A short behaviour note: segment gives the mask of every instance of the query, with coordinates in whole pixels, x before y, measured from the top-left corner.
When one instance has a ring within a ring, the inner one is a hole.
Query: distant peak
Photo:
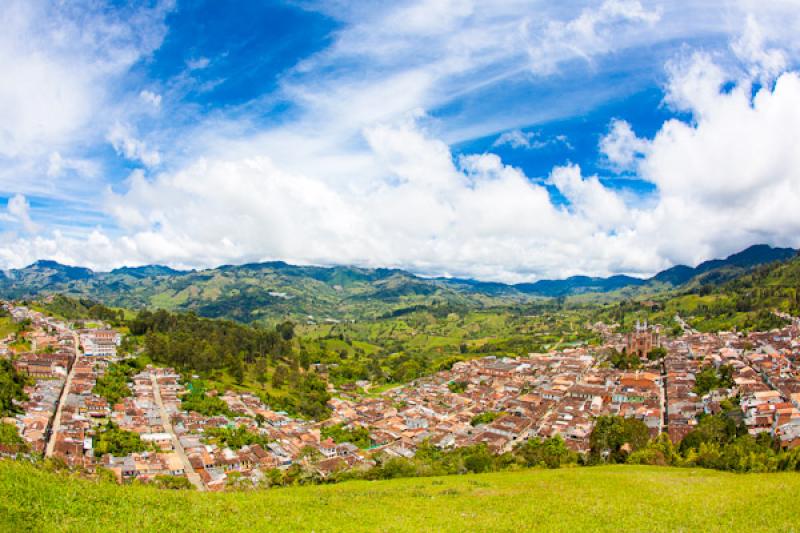
[[[25,268],[69,268],[69,267],[58,262],[53,260],[48,260],[40,259]]]

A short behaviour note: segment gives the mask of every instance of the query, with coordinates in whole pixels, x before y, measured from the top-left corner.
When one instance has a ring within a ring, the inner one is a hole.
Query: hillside
[[[305,320],[309,315],[320,321],[329,318],[338,320],[372,318],[389,315],[399,310],[444,305],[477,308],[511,302],[527,302],[534,298],[509,289],[502,297],[495,296],[494,291],[484,292],[464,283],[425,279],[400,270],[345,267],[317,267],[295,266],[280,262],[249,264],[196,271],[178,271],[163,267],[122,268],[107,272],[98,272],[61,265],[50,261],[40,261],[22,269],[8,271],[6,277],[0,280],[0,295],[11,298],[39,297],[45,294],[59,293],[79,297],[89,297],[108,305],[133,309],[146,307],[173,310],[192,310],[202,316],[231,318],[243,322],[250,322],[290,317]]]
[[[761,265],[790,260],[797,255],[797,250],[790,248],[775,248],[768,245],[761,244],[751,246],[746,249],[722,259],[714,259],[705,261],[694,267],[683,265],[677,265],[658,273],[650,278],[644,279],[629,276],[619,275],[606,278],[595,278],[584,276],[575,276],[561,280],[542,280],[529,284],[520,284],[513,286],[522,292],[544,296],[570,296],[595,293],[617,293],[623,297],[638,293],[657,293],[669,289],[681,287],[693,287],[707,285],[716,285],[730,280],[747,273]]]
[[[194,311],[201,316],[229,318],[243,322],[275,321],[288,317],[305,322],[310,315],[317,321],[332,320],[371,319],[398,315],[421,308],[472,309],[532,304],[556,297],[601,295],[610,301],[642,295],[661,294],[666,291],[718,285],[750,272],[759,265],[787,260],[796,254],[796,250],[757,245],[723,259],[704,262],[696,267],[676,266],[647,279],[619,275],[606,278],[577,276],[561,280],[548,280],[512,285],[461,279],[425,278],[397,269],[374,269],[340,266],[333,267],[297,266],[276,262],[228,265],[206,270],[179,271],[164,266],[126,267],[107,272],[97,272],[84,268],[62,265],[52,261],[39,261],[25,268],[6,271],[0,278],[0,298],[28,298],[57,293],[96,300],[106,305],[131,309],[152,308]]]
[[[238,493],[210,494],[162,490],[146,487],[119,486],[57,476],[20,464],[0,460],[0,529],[6,531],[213,531],[249,530],[256,531],[501,531],[790,531],[797,526],[796,508],[800,502],[800,474],[731,474],[691,469],[625,466],[551,470],[368,482],[348,482],[337,485],[302,487]]]
[[[744,330],[769,330],[783,323],[772,311],[779,311],[795,316],[800,315],[800,258],[796,257],[787,261],[761,265],[722,283],[703,283],[699,280],[683,286],[682,291],[659,299],[660,312],[650,314],[651,319],[665,323],[677,313],[686,318],[694,328],[707,332],[733,329]],[[705,276],[718,271],[709,271]]]

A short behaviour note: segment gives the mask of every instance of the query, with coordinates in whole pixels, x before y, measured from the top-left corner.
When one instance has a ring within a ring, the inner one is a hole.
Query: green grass
[[[622,466],[522,472],[370,482],[356,481],[337,485],[216,494],[165,491],[146,487],[124,487],[54,476],[25,465],[0,460],[0,530],[11,531],[483,531],[798,531],[797,507],[800,502],[800,474],[734,474],[702,470]]]
[[[4,339],[10,334],[16,332],[16,325],[11,317],[0,317],[0,339]]]

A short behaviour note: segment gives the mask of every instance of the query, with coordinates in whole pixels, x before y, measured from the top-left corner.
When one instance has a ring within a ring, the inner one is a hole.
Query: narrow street
[[[662,369],[661,374],[662,378],[661,389],[661,399],[662,424],[661,433],[669,433],[669,417],[668,408],[669,402],[667,390],[668,388],[668,377],[666,369],[666,363],[662,359],[661,364]]]
[[[173,428],[168,414],[163,404],[160,392],[160,388],[155,375],[151,375],[154,397],[160,411],[164,430],[169,433],[172,439],[174,449],[180,458],[184,466],[184,470],[189,481],[200,491],[205,491],[206,488],[199,475],[195,473]]]
[[[691,327],[684,319],[677,314],[676,314],[674,318],[678,323],[684,331],[684,333],[689,334],[694,334],[698,333],[697,331],[692,328]]]
[[[77,361],[77,356],[75,361],[72,365],[68,373],[60,396],[58,402],[57,408],[53,418],[49,436],[45,452],[45,457],[47,458],[52,456],[56,441],[56,436],[60,428],[62,409],[70,390],[73,376]]]

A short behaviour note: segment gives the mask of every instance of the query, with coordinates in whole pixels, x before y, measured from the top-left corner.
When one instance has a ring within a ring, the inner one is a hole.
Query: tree
[[[288,341],[292,340],[294,336],[294,332],[295,324],[290,321],[285,321],[280,324],[276,328],[283,340]]]
[[[700,420],[696,428],[688,433],[682,440],[679,447],[680,451],[685,454],[691,449],[698,450],[703,443],[711,443],[719,446],[723,446],[735,439],[737,434],[737,430],[736,423],[730,418],[723,414],[717,414],[718,415],[703,416]]]
[[[284,387],[289,374],[289,370],[287,366],[283,364],[279,364],[276,368],[273,374],[272,379],[272,387],[276,389],[280,389]]]
[[[601,416],[596,419],[594,428],[590,437],[591,453],[594,458],[610,462],[623,462],[627,454],[638,450],[646,445],[649,440],[649,430],[643,422],[635,419],[616,416]]]
[[[464,459],[464,466],[468,472],[478,473],[487,472],[493,470],[494,461],[494,457],[485,445],[477,447],[473,452],[468,454]]]
[[[630,454],[626,459],[626,463],[633,464],[641,464],[662,466],[675,465],[679,463],[681,459],[668,435],[661,433],[656,440],[648,442],[646,446]]]
[[[162,475],[157,475],[154,479],[154,484],[160,488],[174,490],[193,490],[193,486],[187,478],[182,476]]]
[[[694,392],[702,396],[713,390],[721,388],[729,388],[733,386],[733,368],[729,365],[723,365],[716,369],[711,366],[706,367],[695,376],[695,383]]]
[[[263,388],[268,380],[267,371],[267,363],[265,357],[257,357],[255,365],[256,380]]]
[[[15,406],[15,401],[25,401],[27,397],[24,390],[25,385],[30,382],[30,378],[16,370],[10,360],[6,359],[0,359],[0,416],[5,416],[21,412],[16,404]]]
[[[232,376],[237,384],[242,384],[244,381],[244,370],[243,361],[240,353],[240,357],[233,356],[229,356],[230,363],[228,368]]]
[[[537,466],[544,466],[548,468],[558,468],[562,465],[567,464],[572,464],[577,462],[577,454],[569,449],[560,435],[543,440],[536,438],[532,439],[518,446],[514,451],[514,456],[526,466],[530,467]]]
[[[448,388],[451,392],[456,393],[463,393],[466,389],[469,383],[462,381],[448,383]]]
[[[96,433],[94,440],[94,453],[96,457],[100,457],[107,453],[116,456],[125,456],[131,453],[145,451],[148,447],[146,443],[141,440],[139,434],[121,429],[110,420],[101,430]]]
[[[351,426],[347,427],[342,423],[338,424],[322,427],[320,431],[320,439],[324,440],[328,438],[332,438],[334,442],[338,443],[349,442],[363,449],[369,448],[372,444],[368,428],[361,426]]]
[[[28,448],[26,443],[22,437],[19,435],[16,425],[4,423],[0,423],[0,445],[5,446],[18,452],[25,452]]]

